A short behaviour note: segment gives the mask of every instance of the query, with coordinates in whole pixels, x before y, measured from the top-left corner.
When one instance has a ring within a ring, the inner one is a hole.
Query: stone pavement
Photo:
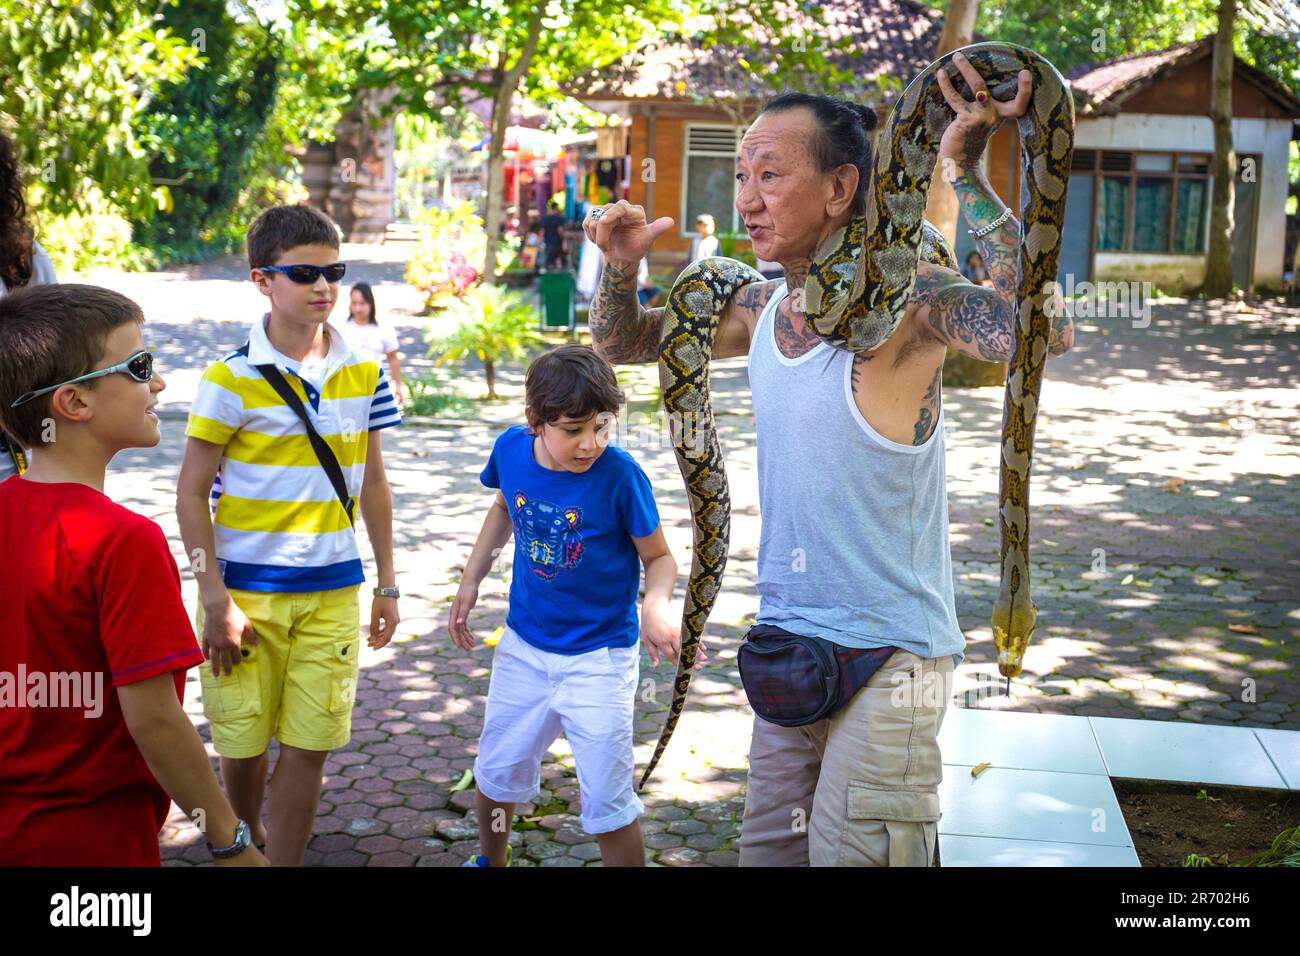
[[[1010,700],[1001,697],[988,621],[998,584],[997,450],[1002,394],[998,389],[949,389],[944,397],[951,534],[958,617],[970,643],[949,705],[1300,729],[1300,688],[1292,658],[1300,631],[1300,532],[1295,377],[1300,350],[1300,319],[1280,305],[1172,301],[1156,305],[1149,328],[1137,329],[1125,318],[1080,319],[1075,349],[1049,364],[1038,423],[1033,485],[1032,569],[1040,626]],[[456,865],[475,849],[472,791],[450,792],[473,762],[491,665],[489,646],[462,653],[445,635],[445,616],[490,496],[476,480],[499,426],[473,424],[452,428],[409,427],[387,434],[385,456],[395,501],[395,548],[404,619],[394,644],[363,657],[352,743],[331,757],[309,862],[330,865]],[[644,799],[648,859],[660,865],[734,865],[751,720],[735,667],[736,646],[757,609],[754,581],[759,532],[752,422],[743,359],[716,365],[714,392],[733,495],[732,552],[725,586],[707,630],[710,661],[694,678],[687,710]],[[89,278],[126,291],[146,306],[146,341],[158,348],[172,410],[179,415],[203,366],[239,344],[263,300],[230,262],[205,267],[193,287],[178,273]],[[598,849],[577,824],[579,797],[571,754],[561,739],[543,768],[543,791],[515,822],[518,865],[598,865]],[[620,442],[640,459],[656,488],[668,537],[685,575],[691,538],[685,495],[666,435],[646,426],[652,369],[619,370],[634,397]],[[186,567],[173,512],[174,483],[183,444],[183,421],[168,418],[159,448],[120,455],[109,478],[108,493],[161,523],[182,568]],[[398,325],[408,368],[423,361],[416,296],[404,285],[392,247],[354,247],[344,251]],[[654,672],[643,655],[637,723],[638,767],[652,752],[672,690],[669,667]],[[509,554],[484,584],[473,626],[485,638],[504,622]],[[179,864],[205,860],[200,835],[175,808],[163,838],[165,860]],[[506,401],[489,412],[498,421],[517,416],[523,368],[507,367],[500,376]],[[207,740],[193,673],[186,707]],[[470,371],[463,389],[481,395],[481,375]],[[183,571],[186,601],[193,608],[196,592],[189,571]]]

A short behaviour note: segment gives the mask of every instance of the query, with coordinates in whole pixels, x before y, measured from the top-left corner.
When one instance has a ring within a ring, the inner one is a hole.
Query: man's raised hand
[[[612,262],[637,264],[647,256],[657,238],[672,228],[674,221],[671,217],[661,217],[649,224],[643,207],[621,200],[612,204],[594,207],[588,213],[583,223],[584,232],[596,244],[607,260]]]

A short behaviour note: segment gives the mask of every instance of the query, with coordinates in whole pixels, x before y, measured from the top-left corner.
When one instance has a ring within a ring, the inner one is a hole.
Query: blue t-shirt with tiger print
[[[632,455],[610,443],[586,472],[552,471],[541,466],[534,457],[532,432],[526,425],[513,426],[498,437],[480,479],[484,486],[501,490],[512,518],[515,546],[507,625],[532,645],[549,652],[572,655],[607,647],[627,647],[638,642],[639,629],[636,605],[642,567],[632,538],[650,536],[661,523],[650,482]]]

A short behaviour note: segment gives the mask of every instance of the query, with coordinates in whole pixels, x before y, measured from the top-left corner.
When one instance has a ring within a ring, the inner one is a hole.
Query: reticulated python
[[[1006,382],[1000,470],[1001,587],[993,610],[993,630],[1001,675],[1018,676],[1037,616],[1030,594],[1028,554],[1028,484],[1038,401],[1051,328],[1045,306],[1056,276],[1074,131],[1074,108],[1068,88],[1057,70],[1037,53],[1006,43],[979,43],[961,49],[997,100],[1014,99],[1020,69],[1031,70],[1034,88],[1028,112],[1018,120],[1028,198],[1022,210],[1023,235],[1013,352]],[[941,135],[953,116],[934,77],[945,68],[956,90],[969,99],[973,95],[949,53],[930,65],[905,88],[876,143],[865,212],[832,235],[817,249],[804,291],[805,320],[817,335],[832,346],[854,352],[875,350],[898,329],[914,288],[919,257],[955,269],[957,264],[941,235],[922,219]],[[659,357],[660,378],[678,462],[688,490],[694,529],[694,550],[683,618],[681,651],[667,723],[640,783],[643,787],[663,753],[682,713],[703,629],[720,588],[728,554],[730,502],[724,463],[710,404],[708,377],[714,334],[727,301],[740,288],[763,277],[736,259],[712,258],[693,263],[678,278],[669,294],[662,326]]]

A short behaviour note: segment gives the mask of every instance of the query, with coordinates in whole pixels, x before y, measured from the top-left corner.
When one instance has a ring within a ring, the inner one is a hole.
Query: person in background
[[[34,237],[34,231],[28,222],[23,182],[13,141],[0,131],[0,298],[14,289],[42,284],[55,284],[57,280],[51,259]],[[25,469],[29,456],[20,443],[0,431],[0,482]]]
[[[542,249],[542,231],[540,222],[531,222],[519,254],[520,266],[534,273],[539,272],[540,257]]]
[[[564,218],[561,214],[558,201],[552,200],[548,204],[548,211],[541,221],[543,233],[544,253],[542,267],[547,270],[564,266],[564,253],[563,234]]]
[[[714,257],[720,255],[720,241],[715,235],[716,227],[714,218],[711,214],[703,213],[698,216],[695,223],[697,234],[692,240],[689,264],[705,258]]]
[[[982,256],[978,251],[972,250],[967,257],[961,271],[962,275],[975,285],[992,286],[992,281]]]
[[[662,288],[653,282],[649,273],[648,259],[642,258],[638,274],[638,289],[637,294],[642,307],[648,309],[657,307],[663,292]]]
[[[387,364],[398,407],[404,405],[404,387],[401,374],[396,331],[389,324],[379,322],[374,295],[370,284],[361,282],[351,286],[348,320],[337,326],[350,350],[360,353],[383,367]]]

